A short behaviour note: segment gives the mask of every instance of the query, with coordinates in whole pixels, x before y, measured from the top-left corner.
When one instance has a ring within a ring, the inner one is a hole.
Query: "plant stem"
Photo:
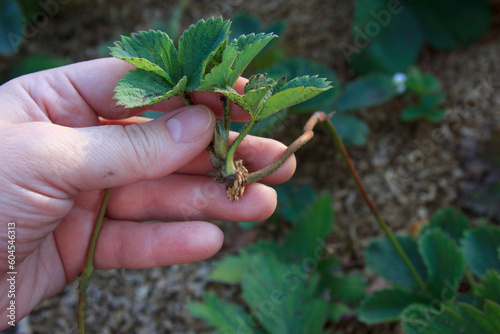
[[[234,155],[238,146],[244,138],[247,134],[248,135],[257,123],[258,122],[252,119],[245,126],[237,137],[233,142],[229,148],[227,154],[226,158],[225,175],[229,175],[235,173],[234,159]]]
[[[182,95],[178,95],[182,98],[186,105],[193,105],[193,103],[188,92],[186,91],[184,91]]]
[[[348,166],[350,174],[354,181],[359,192],[380,226],[392,244],[396,251],[408,268],[421,290],[427,295],[431,296],[431,294],[423,280],[407,255],[388,226],[382,218],[375,206],[369,197],[358,175],[353,163],[348,154],[334,126],[327,116],[323,113],[319,113],[318,118],[323,121],[336,147],[340,152],[345,162]]]
[[[294,153],[301,147],[309,141],[314,135],[313,128],[317,123],[319,119],[316,114],[309,119],[304,128],[304,133],[291,144],[287,148],[284,152],[269,165],[262,169],[258,171],[251,173],[247,174],[247,185],[258,181],[267,176],[271,174],[275,171]]]
[[[92,274],[94,269],[93,265],[94,255],[98,237],[108,202],[111,194],[112,188],[109,188],[105,190],[104,194],[92,233],[89,245],[85,267],[79,278],[79,282],[78,321],[78,334],[84,334],[85,330],[84,316],[86,291],[89,285]]]
[[[228,98],[222,94],[221,99],[223,101],[224,111],[224,128],[226,132],[226,138],[229,138],[230,124],[231,126],[230,115],[230,102]]]

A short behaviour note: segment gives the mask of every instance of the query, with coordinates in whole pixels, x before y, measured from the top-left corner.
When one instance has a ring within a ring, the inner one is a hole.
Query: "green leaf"
[[[21,43],[24,39],[23,32],[23,24],[22,20],[23,14],[17,1],[11,0],[2,0],[0,3],[0,55],[11,55],[17,52]]]
[[[424,109],[428,110],[432,110],[438,107],[438,105],[442,103],[445,99],[446,95],[443,93],[437,93],[433,94],[427,94],[422,96],[420,102],[420,106]]]
[[[264,334],[261,330],[256,329],[257,325],[255,322],[251,321],[252,317],[248,314],[239,306],[232,304],[220,299],[213,293],[204,294],[204,303],[196,302],[192,302],[188,304],[188,308],[192,315],[206,321],[209,326],[214,327],[218,330],[216,333],[245,333],[249,332],[259,334]]]
[[[288,58],[263,70],[262,72],[267,73],[268,77],[271,77],[277,80],[280,78],[292,78],[304,76],[313,73],[317,74],[321,77],[323,77],[332,82],[332,86],[336,89],[331,89],[309,100],[290,108],[290,113],[308,113],[320,110],[331,110],[333,105],[338,98],[340,91],[340,81],[333,70],[323,64],[315,62],[309,59],[295,57],[293,58]]]
[[[243,35],[231,42],[229,46],[235,48],[238,52],[235,60],[232,66],[232,70],[229,77],[228,85],[232,87],[248,65],[252,60],[270,41],[278,36],[271,33],[266,34],[264,33],[260,33],[256,35],[253,33],[249,35]]]
[[[426,115],[427,111],[428,110],[423,109],[423,108],[415,106],[409,106],[404,109],[401,116],[401,119],[406,122],[417,121],[424,119]]]
[[[367,123],[360,119],[356,117],[344,114],[345,113],[335,113],[331,119],[335,127],[340,138],[345,146],[353,145],[358,146],[362,146],[366,144],[368,134],[369,130]]]
[[[316,192],[314,188],[310,186],[304,186],[298,187],[292,182],[287,182],[275,187],[278,197],[277,213],[289,222],[298,223],[301,219],[304,212],[306,212],[310,205],[316,197]]]
[[[480,277],[484,275],[490,268],[500,272],[499,245],[500,247],[500,228],[495,226],[489,226],[485,225],[473,230],[468,231],[463,238],[461,248],[466,260],[467,264],[476,275]]]
[[[285,257],[281,247],[278,243],[270,241],[262,241],[252,244],[245,248],[239,250],[238,255],[227,255],[222,260],[217,262],[214,269],[209,276],[212,280],[231,284],[240,283],[248,267],[253,256],[263,256],[263,254],[272,253],[280,257]]]
[[[267,333],[285,333],[289,334],[320,333],[327,320],[328,312],[328,305],[325,300],[315,297],[318,277],[308,275],[302,271],[294,271],[294,264],[281,261],[272,252],[261,256],[253,258],[244,277],[242,286],[243,296],[251,308],[251,313],[262,325]]]
[[[301,259],[306,257],[310,257],[317,263],[323,257],[324,247],[324,240],[330,233],[334,223],[334,215],[332,205],[332,200],[331,196],[325,194],[316,199],[308,209],[302,215],[299,222],[295,224],[292,229],[287,235],[282,248],[293,259]]]
[[[401,314],[405,308],[414,303],[426,303],[431,301],[422,294],[399,288],[376,291],[364,300],[359,310],[359,319],[365,323],[370,324],[394,321],[399,320]]]
[[[275,85],[277,83],[272,78],[268,78],[266,74],[259,74],[251,76],[248,82],[245,86],[244,89],[244,93],[246,94],[251,91],[253,90],[257,90],[262,88]]]
[[[467,329],[467,333],[474,333],[495,334],[499,334],[500,328],[495,325],[496,318],[492,323],[489,316],[471,305],[463,303],[459,303],[459,308],[460,314],[464,319],[466,323]]]
[[[391,4],[394,9],[390,12],[388,2],[384,0],[356,0],[356,8],[355,21],[353,27],[353,40],[349,44],[344,43],[340,45],[346,58],[358,73],[365,73],[379,71],[392,73],[404,71],[417,60],[424,42],[419,23],[416,17],[406,1]]]
[[[480,0],[457,0],[452,2],[442,1],[423,0],[421,1],[414,1],[408,4],[411,8],[420,24],[420,28],[426,40],[434,47],[440,49],[454,49],[465,46],[476,40],[482,35],[488,31],[492,17],[491,11],[487,2]]]
[[[353,312],[350,307],[345,304],[341,303],[336,303],[338,304],[331,304],[330,307],[331,307],[330,312],[330,319],[334,322],[336,323],[340,321],[343,315],[346,314],[353,313]]]
[[[396,87],[392,80],[392,76],[381,74],[373,74],[361,77],[350,83],[345,87],[338,101],[336,110],[340,112],[350,111],[358,109],[367,108],[378,105],[390,100],[398,94]]]
[[[416,287],[418,286],[411,273],[390,242],[388,238],[373,239],[365,249],[365,254],[366,268],[389,281],[396,284],[407,287]],[[408,256],[420,275],[425,280],[427,273],[425,266],[419,253],[417,247],[415,240],[409,236],[401,236],[399,235],[395,237]]]
[[[210,273],[209,278],[213,280],[225,283],[233,284],[240,283],[248,266],[248,262],[250,258],[249,255],[244,253],[237,256],[231,255],[226,255],[222,260],[217,262],[212,272]]]
[[[408,70],[407,75],[406,86],[408,90],[418,95],[435,94],[440,92],[441,86],[439,81],[433,74],[429,73],[424,73],[419,67],[413,66]]]
[[[407,334],[446,334],[469,333],[473,332],[464,331],[465,322],[458,314],[447,308],[445,308],[440,312],[427,305],[412,304],[402,312],[401,318],[403,321],[403,328]]]
[[[403,312],[402,316],[405,332],[409,334],[446,334],[467,333],[498,334],[500,331],[500,306],[492,302],[487,301],[484,313],[478,309],[468,304],[458,303],[459,314],[448,308],[444,308],[440,311],[436,311],[429,306],[423,305],[411,305]]]
[[[445,110],[437,108],[426,112],[424,119],[430,122],[437,123],[441,122],[444,120],[445,114]]]
[[[465,232],[469,229],[469,221],[467,217],[459,210],[451,207],[447,207],[440,210],[433,215],[430,219],[429,225],[423,228],[421,234],[425,234],[425,231],[429,228],[437,228],[441,230],[454,240],[454,242],[458,245]]]
[[[118,100],[117,105],[123,105],[128,108],[138,107],[146,105],[154,104],[178,94],[184,90],[186,82],[185,76],[175,87],[171,87],[166,79],[155,74],[142,69],[137,69],[131,71],[127,74],[118,82],[118,86],[114,90],[115,94],[114,99]]]
[[[458,247],[449,236],[440,230],[432,230],[427,233],[418,239],[418,247],[423,260],[428,270],[429,282],[429,287],[434,296],[441,300],[444,298],[451,300],[455,299],[457,289],[460,282],[465,271],[465,261],[463,256]]]
[[[481,279],[480,283],[474,287],[474,295],[477,299],[479,305],[482,306],[485,300],[489,300],[500,304],[500,275],[497,271],[489,270],[485,274]]]
[[[211,18],[207,20],[201,20],[187,29],[179,39],[179,54],[183,75],[187,77],[187,90],[195,90],[199,85],[203,74],[207,65],[213,56],[228,38],[230,23],[229,21],[223,21],[220,17],[216,19]]]
[[[150,30],[132,34],[131,37],[122,36],[121,41],[115,42],[115,46],[110,48],[111,54],[115,57],[123,60],[139,68],[153,73],[166,79],[170,86],[175,86],[183,78],[178,54],[172,41],[166,33],[159,31]]]
[[[215,92],[224,94],[228,98],[232,101],[250,114],[251,118],[255,120],[258,119],[258,110],[261,110],[264,103],[266,97],[272,88],[272,85],[268,85],[258,89],[252,90],[247,92],[243,95],[238,94],[234,89],[227,87],[224,89],[214,89]]]
[[[304,76],[302,77],[296,78],[288,82],[275,94],[270,97],[266,102],[263,109],[259,114],[257,118],[259,120],[263,119],[275,113],[305,101],[314,97],[322,92],[332,88],[329,84],[330,82],[323,78],[318,78],[318,76]]]
[[[485,305],[484,309],[486,314],[490,317],[490,320],[495,327],[498,328],[499,333],[500,331],[500,307],[499,303],[492,302],[487,300],[486,302],[485,300]]]
[[[223,62],[211,69],[210,73],[206,74],[201,81],[199,87],[195,90],[200,91],[213,91],[217,88],[223,89],[227,86],[229,74],[230,73],[233,59],[232,61],[230,60]]]
[[[328,278],[330,290],[330,295],[333,300],[338,300],[345,303],[356,302],[364,298],[366,295],[365,291],[367,287],[367,283],[362,273],[356,273],[347,275],[335,276]]]

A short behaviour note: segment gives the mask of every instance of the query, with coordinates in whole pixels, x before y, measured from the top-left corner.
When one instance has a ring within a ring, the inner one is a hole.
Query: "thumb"
[[[19,165],[19,158],[24,159],[24,165],[30,168],[37,183],[49,184],[54,191],[62,190],[69,194],[74,194],[79,191],[89,191],[103,189],[161,177],[173,172],[193,159],[207,147],[212,139],[215,120],[213,113],[205,106],[198,105],[185,107],[149,122],[124,126],[118,125],[106,125],[83,128],[71,128],[45,123],[22,123],[32,129],[23,131],[26,143],[18,143],[21,157],[13,157]]]

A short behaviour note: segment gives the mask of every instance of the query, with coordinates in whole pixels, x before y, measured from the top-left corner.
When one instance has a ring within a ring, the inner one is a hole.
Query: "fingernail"
[[[179,143],[189,143],[197,140],[204,135],[211,125],[213,114],[208,108],[202,105],[195,105],[187,108],[167,121],[166,126],[172,140]]]

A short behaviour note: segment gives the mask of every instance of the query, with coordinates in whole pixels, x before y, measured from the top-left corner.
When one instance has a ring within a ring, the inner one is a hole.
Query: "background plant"
[[[361,273],[343,274],[339,262],[326,247],[326,238],[331,232],[334,222],[331,196],[325,194],[316,196],[308,207],[300,206],[301,212],[295,212],[293,221],[288,221],[289,230],[281,240],[262,240],[238,251],[238,255],[226,255],[222,261],[218,262],[210,275],[211,280],[227,284],[240,284],[242,291],[242,296],[245,302],[245,309],[221,299],[211,292],[205,293],[204,302],[193,302],[188,306],[194,315],[203,319],[217,332],[300,333],[324,333],[323,328],[328,321],[338,321],[342,315],[353,315],[359,302],[363,297],[366,284]],[[282,205],[279,214],[288,216],[288,206]],[[289,194],[288,200],[306,190],[299,189]]]
[[[441,333],[456,333],[462,331],[469,333],[497,333],[500,328],[495,320],[499,310],[500,296],[500,228],[487,223],[472,229],[468,220],[458,209],[444,208],[431,217],[429,224],[423,227],[416,238],[402,235],[396,237],[426,283],[429,293],[422,292],[390,243],[386,238],[372,240],[365,250],[366,267],[395,286],[375,292],[364,300],[360,308],[360,319],[367,323],[375,323],[402,320],[407,333],[436,333],[438,326]]]
[[[257,57],[252,68],[264,73],[273,78],[302,76],[311,73],[316,73],[330,81],[336,89],[324,93],[304,103],[288,108],[286,112],[270,117],[256,128],[254,134],[265,135],[274,132],[275,125],[283,122],[287,114],[309,114],[319,110],[335,110],[336,114],[332,121],[345,145],[352,145],[361,146],[366,143],[369,130],[367,123],[358,116],[359,112],[387,103],[403,95],[409,105],[402,112],[401,119],[408,122],[425,120],[433,122],[440,122],[444,117],[444,110],[439,107],[444,101],[445,96],[442,92],[438,79],[431,74],[422,72],[418,67],[408,67],[417,60],[416,56],[404,69],[405,73],[399,73],[395,71],[372,68],[351,81],[343,84],[332,69],[311,59],[285,56],[290,53],[289,48],[285,43],[273,43],[266,47],[262,55]],[[251,15],[240,13],[233,18],[236,26],[236,33],[242,33],[254,28],[263,26],[259,19]],[[286,30],[286,22],[278,22],[271,27],[282,31]],[[234,126],[234,130],[240,130],[241,126]]]
[[[426,45],[439,50],[452,50],[468,45],[478,39],[489,30],[492,14],[487,2],[482,0],[438,1],[427,0],[421,1],[413,1],[357,0],[355,17],[353,27],[353,44],[343,44],[344,54],[353,67],[359,73],[367,73],[377,71],[393,73],[405,71],[416,62]]]

